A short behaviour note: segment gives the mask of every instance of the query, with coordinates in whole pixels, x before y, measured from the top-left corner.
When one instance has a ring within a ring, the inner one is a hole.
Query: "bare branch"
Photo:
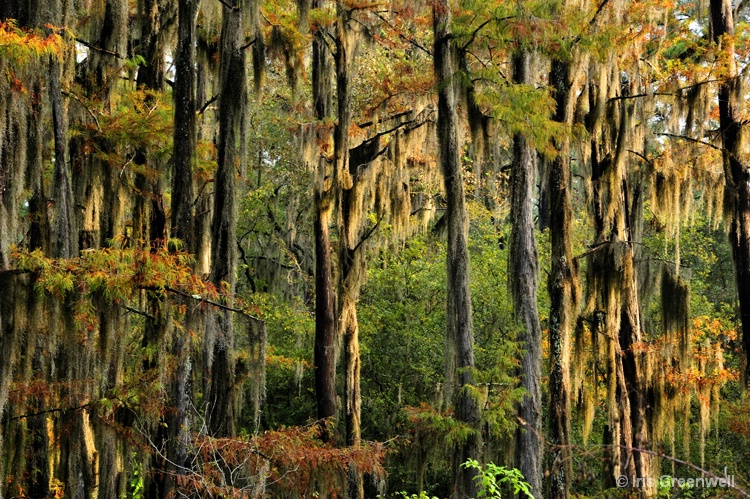
[[[131,307],[127,305],[123,307],[130,312],[146,317],[152,320],[156,320],[157,319],[153,315],[148,313]]]
[[[217,95],[212,96],[200,109],[197,114],[203,114],[206,109],[219,98],[220,94],[215,94]]]
[[[76,37],[75,41],[83,45],[92,50],[124,60],[126,59],[126,57],[118,53],[99,47],[95,46],[88,42],[80,38]]]

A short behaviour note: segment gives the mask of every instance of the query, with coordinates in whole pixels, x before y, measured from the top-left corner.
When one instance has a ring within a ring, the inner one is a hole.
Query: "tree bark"
[[[60,65],[53,61],[50,65],[50,89],[54,134],[55,165],[53,177],[53,190],[54,212],[52,228],[52,257],[59,258],[69,258],[76,256],[78,248],[73,207],[74,202],[70,168],[66,152],[67,118],[62,100],[62,95],[60,81]]]
[[[531,144],[522,134],[515,134],[513,142],[513,159],[511,175],[511,236],[509,260],[510,287],[513,298],[516,319],[524,328],[519,338],[525,349],[521,362],[521,382],[526,394],[519,407],[518,413],[520,424],[516,433],[515,454],[515,463],[531,487],[533,495],[540,497],[542,492],[541,389],[541,330],[537,306],[538,276],[538,258],[534,230],[533,209],[536,169],[536,153]],[[531,53],[522,50],[513,57],[514,81],[520,84],[532,84],[531,67]]]
[[[196,139],[195,56],[195,24],[200,0],[181,0],[178,4],[178,34],[174,91],[174,142],[172,173],[171,236],[182,241],[190,255],[197,252],[193,205],[194,201],[193,168],[196,156]],[[174,408],[167,424],[168,436],[166,459],[168,464],[164,492],[168,495],[178,484],[175,476],[184,475],[187,464],[187,448],[190,437],[188,414],[190,401],[190,381],[191,367],[189,343],[186,337],[187,331],[175,331],[172,337],[171,353],[177,360],[177,368],[169,388],[170,405]],[[200,320],[200,314],[187,310],[186,324]]]
[[[195,254],[197,250],[194,234],[194,212],[193,208],[194,198],[193,167],[196,155],[196,133],[195,58],[196,17],[200,0],[181,0],[178,5],[178,38],[175,62],[176,68],[174,88],[174,146],[172,180],[172,208],[171,231],[172,237],[182,240],[191,254]]]
[[[236,225],[237,218],[236,191],[237,168],[240,162],[239,151],[241,136],[241,114],[246,101],[246,78],[245,55],[242,45],[242,12],[240,1],[235,1],[232,8],[224,4],[221,40],[221,92],[219,100],[219,122],[218,165],[214,185],[214,198],[212,228],[212,251],[210,280],[218,287],[226,291],[230,302],[236,286],[237,250]],[[214,357],[209,366],[209,379],[207,395],[207,420],[209,430],[216,436],[232,437],[236,434],[234,343],[234,331],[231,312],[224,310],[213,314],[216,322],[208,326],[207,336],[212,336],[207,354]]]
[[[315,279],[316,301],[314,358],[317,419],[322,420],[336,417],[337,411],[335,378],[336,360],[336,329],[335,306],[329,230],[330,223],[331,199],[335,186],[326,190],[325,185],[328,159],[322,152],[317,159],[318,168],[315,191],[315,213],[314,228],[315,250]],[[324,37],[325,33],[321,26],[314,34],[312,50],[312,78],[313,104],[316,120],[321,123],[331,114],[331,83],[329,74],[331,66]],[[325,442],[334,436],[329,426],[323,425],[321,429],[321,436]],[[320,0],[313,0],[312,8],[321,8],[324,2]],[[316,134],[317,139],[327,142],[327,137],[320,137]]]
[[[340,240],[339,257],[341,272],[339,279],[339,297],[338,330],[343,339],[344,357],[344,396],[346,445],[356,448],[361,445],[361,410],[359,332],[356,304],[364,271],[364,248],[359,245],[359,221],[354,218],[355,204],[360,201],[355,194],[357,174],[350,171],[349,152],[349,130],[351,122],[351,93],[349,72],[353,56],[349,23],[351,13],[345,5],[337,3],[334,62],[336,79],[337,122],[334,128],[334,170],[333,187],[336,191],[336,202],[338,206]],[[348,475],[348,498],[359,499],[364,497],[362,472],[351,466]]]
[[[548,216],[551,244],[551,269],[548,278],[550,300],[549,339],[550,349],[550,367],[549,390],[550,401],[549,420],[549,442],[553,446],[549,458],[550,475],[546,497],[563,499],[569,497],[572,474],[572,455],[570,451],[570,425],[571,409],[570,376],[571,331],[575,319],[578,299],[576,294],[577,266],[573,258],[571,241],[572,223],[570,146],[568,137],[562,137],[557,145],[558,153],[550,165],[548,190],[550,203]],[[553,119],[568,128],[572,123],[571,80],[571,63],[553,59],[549,79],[555,91],[556,111]]]
[[[729,66],[728,71],[719,87],[718,97],[723,158],[727,188],[731,202],[732,218],[729,236],[733,254],[740,313],[744,359],[742,376],[744,386],[750,385],[750,182],[747,166],[742,161],[744,145],[742,130],[742,107],[743,97],[741,76],[737,73],[733,38],[735,33],[731,0],[711,0],[710,5],[712,39],[726,55]]]
[[[336,341],[335,306],[333,287],[329,230],[330,217],[326,208],[319,205],[324,202],[316,194],[316,214],[314,224],[314,229],[316,264],[315,278],[316,286],[316,327],[314,351],[315,383],[317,411],[317,418],[321,420],[335,417],[337,413],[335,377],[336,357],[335,353]],[[334,436],[327,426],[321,427],[321,436],[325,442],[329,440]]]
[[[468,386],[472,384],[474,363],[471,297],[469,282],[468,221],[462,172],[459,157],[458,130],[453,75],[451,17],[450,3],[446,0],[440,0],[433,3],[434,55],[434,68],[438,93],[438,114],[437,131],[440,144],[439,159],[444,178],[447,206],[445,215],[448,233],[447,256],[446,377],[446,398],[449,403],[455,399],[455,413],[458,420],[476,431],[480,420],[480,412],[477,402],[469,393]],[[474,477],[477,471],[460,467],[469,458],[478,459],[481,443],[478,433],[472,432],[465,441],[456,444],[453,467],[455,496],[461,499],[476,497],[478,489]]]

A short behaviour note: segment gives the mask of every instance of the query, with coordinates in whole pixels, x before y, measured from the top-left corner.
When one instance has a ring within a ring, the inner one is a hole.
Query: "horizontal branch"
[[[98,47],[80,38],[76,37],[75,41],[83,45],[92,50],[124,60],[127,58],[120,54],[101,47]]]
[[[377,124],[399,118],[400,117],[405,116],[413,112],[413,108],[408,110],[399,112],[378,120],[376,121],[372,120],[358,124],[356,125],[360,128],[365,128],[370,126],[374,124]]]
[[[291,270],[295,270],[298,268],[294,266],[282,263],[276,259],[260,255],[256,256],[247,256],[246,258],[249,260],[265,260],[270,262],[284,269]]]
[[[253,320],[264,324],[264,321],[258,317],[252,315],[243,310],[220,303],[203,297],[199,295],[192,295],[183,291],[167,286],[166,285],[163,289],[168,292],[176,294],[193,300],[211,305],[221,309],[240,314]],[[157,290],[162,288],[153,288]]]
[[[679,139],[684,140],[691,142],[709,147],[719,151],[724,151],[724,149],[711,143],[696,139],[692,137],[664,132],[660,133],[656,133],[657,136],[663,136],[671,138]]]
[[[156,317],[151,314],[148,313],[134,308],[127,305],[123,307],[130,312],[143,316],[155,321]]]
[[[42,415],[54,413],[65,413],[65,412],[82,410],[92,406],[94,402],[89,402],[82,405],[70,407],[57,407],[44,410],[32,413],[23,414],[9,418],[7,422],[10,422],[22,419],[26,419]]]
[[[655,92],[651,93],[646,93],[618,96],[609,98],[607,102],[611,102],[621,100],[626,100],[638,98],[642,98],[652,96],[675,96],[675,93],[669,92]]]

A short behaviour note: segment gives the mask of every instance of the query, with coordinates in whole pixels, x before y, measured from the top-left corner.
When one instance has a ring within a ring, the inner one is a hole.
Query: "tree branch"
[[[352,251],[352,253],[354,253],[360,248],[363,243],[367,241],[378,228],[383,218],[382,216],[381,216],[376,223],[360,240],[357,244]]]
[[[208,106],[210,105],[214,102],[219,98],[220,94],[215,94],[217,95],[212,96],[200,109],[197,114],[199,115],[204,113]]]
[[[9,418],[7,422],[17,421],[15,420],[25,419],[46,414],[62,412],[75,411],[81,410],[92,406],[94,402],[93,401],[82,405],[70,407],[60,407],[52,408],[32,413],[23,414]]]
[[[157,319],[153,315],[148,313],[131,307],[126,305],[124,308],[129,311],[136,314],[143,316],[155,321]]]
[[[264,323],[264,321],[258,317],[252,315],[241,309],[232,307],[204,298],[199,295],[192,295],[183,291],[168,286],[164,286],[164,290],[193,300],[211,305],[221,309],[240,314],[253,320],[259,322]],[[146,290],[150,288],[142,288]],[[156,289],[163,289],[161,288],[153,288]]]
[[[390,28],[404,41],[425,52],[427,55],[432,56],[432,52],[417,42],[412,38],[407,37],[393,26],[389,21],[384,18],[381,14],[376,12],[376,16]]]
[[[711,143],[707,142],[687,136],[675,134],[664,132],[660,133],[656,133],[657,136],[663,136],[672,138],[685,140],[691,142],[706,146],[722,152],[724,151],[724,149]]]
[[[126,59],[126,57],[118,53],[99,47],[95,46],[88,42],[80,38],[76,37],[75,41],[83,45],[92,50],[124,60]]]

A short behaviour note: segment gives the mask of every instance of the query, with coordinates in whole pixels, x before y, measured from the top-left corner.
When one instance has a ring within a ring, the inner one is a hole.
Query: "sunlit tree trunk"
[[[650,476],[650,460],[648,455],[632,449],[648,447],[648,441],[643,364],[632,347],[641,341],[641,331],[637,281],[631,226],[628,161],[626,155],[632,148],[632,125],[633,103],[626,98],[631,90],[626,75],[613,60],[608,66],[591,65],[590,73],[597,84],[590,84],[590,111],[587,125],[591,133],[591,162],[596,252],[592,253],[589,268],[589,291],[599,313],[605,318],[601,326],[606,342],[607,403],[609,424],[605,434],[610,445],[608,470],[605,474],[605,483],[613,485],[616,477],[623,475],[636,478]]]
[[[314,232],[315,246],[315,280],[316,300],[314,360],[317,418],[321,420],[335,417],[337,413],[335,378],[336,358],[336,330],[334,290],[331,257],[330,229],[332,202],[331,198],[335,190],[335,186],[326,188],[325,180],[328,170],[328,158],[320,153],[317,158],[317,175],[314,200],[315,208]],[[331,67],[330,58],[324,37],[326,33],[323,27],[319,27],[314,34],[312,50],[312,77],[313,103],[316,121],[321,124],[331,113],[332,90],[330,76]],[[324,2],[320,0],[313,0],[311,8],[321,8]],[[324,426],[322,437],[325,441],[333,436]],[[328,137],[320,137],[325,142]]]
[[[344,358],[344,398],[346,445],[357,448],[361,445],[361,412],[359,330],[356,305],[362,280],[364,265],[364,248],[359,245],[359,220],[355,218],[356,205],[359,201],[355,193],[357,176],[350,171],[349,156],[349,129],[351,122],[351,87],[350,72],[353,56],[352,35],[349,31],[350,11],[340,2],[337,6],[337,16],[334,40],[334,63],[336,79],[337,122],[334,129],[334,165],[333,182],[337,197],[340,238],[339,261],[341,271],[339,279],[338,297],[339,301],[338,330],[343,340]],[[362,473],[355,469],[350,469],[348,476],[348,495],[351,499],[364,497]]]
[[[458,128],[455,97],[450,4],[447,0],[440,0],[433,3],[434,53],[434,68],[438,93],[438,123],[439,159],[444,178],[447,205],[445,214],[448,233],[447,266],[446,394],[449,402],[454,402],[456,418],[473,430],[477,428],[480,418],[480,411],[476,401],[470,394],[468,388],[473,382],[474,361],[471,298],[469,281],[468,222],[462,172],[459,157]],[[456,444],[453,467],[455,496],[461,499],[477,497],[477,486],[474,480],[475,471],[459,466],[469,458],[478,459],[480,447],[479,435],[471,433],[465,441]]]
[[[546,496],[552,498],[565,498],[569,497],[572,474],[572,455],[570,451],[571,397],[570,374],[571,330],[575,319],[578,297],[576,292],[577,266],[572,253],[572,224],[570,142],[565,136],[557,140],[558,154],[550,164],[548,193],[550,202],[548,217],[551,245],[551,266],[548,282],[550,301],[549,342],[550,347],[549,404],[549,443],[553,446],[549,458],[549,483]],[[555,92],[556,110],[553,119],[569,128],[572,124],[572,115],[575,96],[572,92],[571,63],[553,59],[549,78]]]

